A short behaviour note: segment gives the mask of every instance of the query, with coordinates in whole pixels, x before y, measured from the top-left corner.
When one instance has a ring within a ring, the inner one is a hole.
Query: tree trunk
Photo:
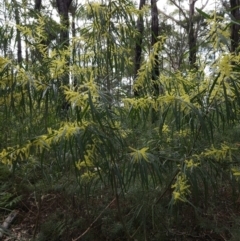
[[[139,15],[137,22],[137,29],[139,33],[139,34],[136,40],[135,55],[135,62],[134,75],[134,79],[138,78],[137,77],[138,70],[140,69],[141,63],[142,47],[143,33],[144,29],[144,25],[143,16],[141,15]],[[146,0],[140,0],[139,6],[139,10],[141,10],[146,3]],[[134,93],[135,96],[139,96],[139,94],[137,90],[135,90]]]
[[[151,0],[151,44],[152,48],[158,42],[159,28],[158,10],[157,7],[157,0]],[[160,76],[159,64],[160,66],[159,60],[159,56],[158,49],[154,57],[154,62],[152,72],[152,79],[153,93],[153,97],[156,98],[160,93],[159,74]],[[158,119],[158,111],[156,111],[153,107],[152,110],[152,123],[155,123]]]
[[[159,24],[158,13],[157,4],[157,0],[151,0],[151,18],[152,16],[151,23],[151,46],[152,46],[158,41],[157,38],[159,34]],[[152,72],[152,78],[154,90],[154,96],[158,96],[160,91],[160,86],[157,82],[160,74],[159,67],[159,60],[158,51],[155,55],[154,62],[154,64]]]
[[[61,19],[62,30],[60,34],[60,39],[61,45],[69,47],[69,16],[68,14],[70,5],[71,5],[72,0],[56,0],[57,8],[60,15]]]
[[[35,0],[35,5],[34,9],[38,11],[40,11],[41,10],[41,6],[42,0]]]
[[[238,24],[232,23],[231,32],[231,52],[237,54],[239,53],[239,48],[238,50],[240,38],[239,32],[240,30],[240,25]],[[231,13],[234,21],[240,21],[240,0],[230,0]]]
[[[197,46],[195,33],[194,28],[194,24],[193,20],[194,14],[194,9],[196,0],[189,0],[189,15],[188,32],[188,36],[189,54],[189,60],[190,68],[196,68],[196,62]]]
[[[22,61],[23,60],[22,55],[22,51],[21,36],[19,29],[17,29],[16,34],[17,50],[17,62],[20,64]],[[20,18],[19,11],[19,7],[16,1],[15,0],[13,1],[15,5],[15,17],[16,25],[20,25]]]
[[[72,0],[56,0],[57,8],[61,19],[61,23],[62,29],[60,33],[60,48],[68,48],[69,46],[69,30],[70,26],[69,21],[69,10]],[[59,104],[58,109],[60,109],[60,113],[62,117],[65,117],[70,106],[70,105],[66,99],[65,98],[65,94],[64,96],[63,90],[60,89],[59,96]],[[69,84],[69,75],[67,72],[62,76],[60,83],[64,86],[70,85]],[[69,58],[67,61],[67,65],[69,66]]]
[[[77,50],[75,40],[74,40],[72,48],[73,49],[72,52],[72,60],[74,64],[75,62]],[[75,19],[75,15],[73,15],[72,26],[72,37],[75,38],[76,36],[76,30]],[[77,85],[77,79],[75,75],[73,75],[72,84],[75,88]]]

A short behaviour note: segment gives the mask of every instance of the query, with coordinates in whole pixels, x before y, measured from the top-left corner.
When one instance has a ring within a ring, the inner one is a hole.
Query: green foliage
[[[12,176],[11,172],[8,168],[8,167],[2,164],[0,164],[0,207],[0,211],[13,209],[14,208],[19,204],[22,199],[22,195],[17,192],[16,189],[15,183],[7,182],[5,181],[8,180],[12,180]]]
[[[49,217],[47,221],[43,224],[40,230],[40,232],[37,238],[35,239],[38,241],[42,241],[47,240],[51,241],[64,240],[60,238],[64,232],[65,232],[67,231],[65,230],[70,228],[70,223],[68,224],[69,220],[68,222],[67,218],[64,218],[64,216],[60,214],[54,214],[54,215]]]
[[[21,195],[19,196],[15,196],[14,194],[6,192],[2,192],[0,196],[0,207],[3,208],[12,208],[22,200],[22,196]]]
[[[211,15],[198,10],[208,21],[210,28],[207,38],[208,44],[217,55],[214,62],[204,61],[197,70],[187,69],[170,73],[162,67],[159,78],[154,83],[151,79],[156,53],[163,53],[167,36],[159,36],[159,40],[144,57],[133,88],[141,93],[141,97],[121,96],[112,94],[123,87],[133,74],[133,49],[137,32],[134,25],[135,17],[148,11],[147,7],[139,12],[130,1],[114,1],[107,4],[87,3],[81,7],[86,17],[82,27],[72,39],[69,47],[64,49],[54,43],[55,34],[51,41],[45,25],[58,31],[59,26],[48,17],[40,15],[33,19],[33,23],[18,25],[18,29],[27,40],[26,45],[32,52],[31,60],[25,60],[20,64],[16,64],[15,60],[6,56],[0,58],[0,108],[1,132],[0,171],[1,183],[0,208],[14,208],[23,198],[22,192],[34,193],[37,203],[45,194],[63,191],[70,208],[75,208],[75,198],[84,202],[83,217],[78,217],[82,225],[82,218],[97,219],[103,237],[111,240],[136,238],[140,240],[143,236],[152,240],[167,239],[179,235],[176,227],[182,214],[190,207],[189,217],[184,216],[182,220],[187,223],[188,218],[202,222],[198,230],[207,229],[209,219],[201,219],[201,213],[212,215],[212,210],[219,205],[217,200],[224,186],[234,205],[239,197],[239,143],[236,134],[239,128],[240,81],[239,74],[239,56],[227,52],[228,25],[222,22],[223,18],[215,13]],[[79,225],[66,215],[54,213],[42,226],[35,222],[35,228],[41,227],[35,240],[67,240],[67,234]],[[8,189],[7,177],[15,173],[21,175],[22,189],[18,192],[12,187]],[[62,92],[68,102],[69,108],[62,108],[63,115],[59,117],[57,109]],[[153,96],[153,88],[157,83],[163,90],[160,96]],[[220,235],[226,228],[214,225],[208,228]],[[71,84],[63,84],[67,72],[71,78]],[[104,208],[114,196],[115,200],[114,205]],[[93,228],[90,220],[83,231]],[[234,239],[236,231],[235,225],[230,236]],[[186,232],[190,233],[196,227],[190,226]],[[211,69],[210,73],[206,73],[205,68]],[[156,120],[151,121],[154,113]],[[106,211],[99,217],[102,210]]]

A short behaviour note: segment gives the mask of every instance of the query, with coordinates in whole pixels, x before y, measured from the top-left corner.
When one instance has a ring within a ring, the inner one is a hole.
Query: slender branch
[[[200,8],[200,10],[203,10],[207,5],[209,1],[210,0],[207,0],[205,4],[201,6],[203,7]]]
[[[187,20],[188,18],[184,11],[181,7],[182,6],[178,5],[175,1],[171,0],[169,1],[178,8],[182,13],[185,19]]]
[[[172,178],[164,191],[157,200],[154,205],[158,204],[163,197],[164,197],[167,192],[171,187],[174,180],[180,171],[181,170],[177,169],[174,174]]]
[[[105,210],[109,208],[109,206],[116,201],[116,196],[104,209],[97,217],[84,232],[78,237],[72,240],[72,241],[76,241],[83,237],[85,234],[89,232],[89,231],[98,220],[102,215],[105,211]]]
[[[158,11],[166,17],[170,19],[176,23],[177,24],[186,29],[186,25],[185,25],[179,20],[178,20],[171,16],[162,11],[163,10],[158,9]]]

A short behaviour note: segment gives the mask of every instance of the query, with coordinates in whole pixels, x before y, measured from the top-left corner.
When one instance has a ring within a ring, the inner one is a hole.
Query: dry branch
[[[18,213],[18,211],[14,210],[8,215],[8,216],[5,220],[1,226],[0,224],[0,241],[3,238],[4,234],[6,231],[10,226],[13,221],[16,217]]]
[[[110,208],[108,207],[112,205],[111,204],[115,202],[116,198],[114,198],[104,209],[98,216],[90,225],[80,236],[72,240],[72,241],[76,241],[83,237],[93,226],[96,222],[102,215],[107,208]]]

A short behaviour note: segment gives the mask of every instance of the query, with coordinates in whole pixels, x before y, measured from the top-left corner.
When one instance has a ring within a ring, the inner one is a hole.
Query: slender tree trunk
[[[140,69],[141,63],[142,47],[143,33],[144,29],[144,25],[143,16],[141,15],[139,15],[137,22],[137,29],[139,33],[139,34],[136,40],[135,53],[135,60],[134,75],[134,79],[138,78],[137,77],[138,70]],[[139,6],[139,10],[141,10],[146,3],[146,0],[140,0]],[[135,96],[139,96],[139,94],[137,90],[135,90],[134,93]]]
[[[151,45],[153,49],[154,44],[158,43],[159,27],[158,11],[157,6],[157,0],[151,0]],[[154,57],[154,63],[152,71],[153,98],[154,97],[156,98],[160,93],[160,87],[159,78],[160,72],[159,68],[160,68],[159,56],[158,49]],[[158,111],[156,111],[153,107],[152,112],[152,123],[155,123],[158,119]]]
[[[22,61],[23,60],[22,55],[22,51],[21,36],[20,32],[17,28],[16,38],[17,46],[17,62],[20,64]],[[14,0],[13,2],[15,5],[15,20],[17,25],[20,25],[20,19],[19,10],[19,6],[18,6],[16,1]]]
[[[157,4],[157,0],[151,0],[151,18],[152,16],[151,23],[151,46],[153,46],[158,40],[157,38],[159,34],[159,24],[158,13]],[[159,74],[160,76],[159,65],[159,60],[158,51],[155,55],[154,66],[152,72],[152,78],[154,90],[154,96],[158,96],[160,92],[160,86],[158,82]]]
[[[41,10],[41,6],[42,0],[35,0],[35,5],[34,9],[38,11],[40,11]]]
[[[69,30],[70,26],[69,15],[69,10],[72,0],[56,0],[57,8],[61,19],[61,23],[62,29],[60,33],[60,48],[68,48],[69,46]],[[65,114],[62,116],[65,116],[67,112],[65,112],[69,109],[70,105],[66,99],[62,89],[60,87],[59,96],[59,104],[58,109],[60,109],[61,114]],[[62,77],[60,83],[64,86],[70,85],[69,84],[69,73],[66,72]],[[70,61],[68,57],[67,62],[68,67]]]
[[[61,45],[68,47],[69,45],[69,16],[68,14],[70,5],[71,5],[72,0],[56,0],[58,12],[59,12],[61,19],[62,30],[60,34],[60,39]]]
[[[239,48],[238,50],[240,39],[240,32],[239,34],[240,29],[240,25],[238,24],[232,23],[231,32],[231,52],[237,54],[239,53]],[[240,21],[240,0],[230,0],[231,13],[234,21]]]
[[[109,37],[107,37],[106,44],[107,51],[106,62],[106,77],[107,87],[108,97],[110,98],[107,98],[109,102],[109,109],[111,109],[112,96],[111,95],[112,85],[111,76],[111,62],[112,48]],[[108,17],[108,21],[107,30],[110,34],[111,30],[111,22],[110,24],[111,19],[112,3],[112,2],[113,1],[109,0],[108,7],[109,14]]]
[[[72,51],[71,55],[72,59],[72,62],[75,63],[76,56],[77,54],[77,50],[75,41],[76,35],[76,14],[77,6],[72,4],[69,10],[70,10],[70,12],[72,16],[72,22],[71,26],[72,36],[73,41],[72,42]],[[77,85],[77,80],[75,76],[73,74],[72,82],[72,84],[75,88]]]
[[[195,33],[194,28],[194,24],[193,20],[194,14],[194,9],[196,0],[189,0],[189,15],[188,32],[188,36],[189,54],[189,60],[190,68],[196,68],[196,62],[197,46]]]

